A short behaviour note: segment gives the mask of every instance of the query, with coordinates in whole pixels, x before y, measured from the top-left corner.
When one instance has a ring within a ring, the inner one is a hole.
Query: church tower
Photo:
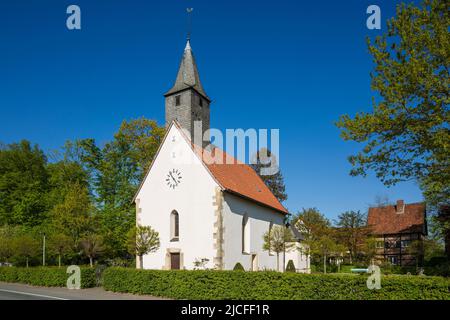
[[[181,127],[188,131],[192,142],[194,139],[194,126],[199,127],[198,132],[205,133],[210,127],[210,103],[211,101],[205,92],[200,81],[199,73],[190,44],[189,39],[186,45],[175,82],[172,88],[164,94],[165,98],[165,109],[166,127],[170,126],[173,120],[177,120]],[[203,147],[209,143],[209,137],[208,135],[203,143]]]

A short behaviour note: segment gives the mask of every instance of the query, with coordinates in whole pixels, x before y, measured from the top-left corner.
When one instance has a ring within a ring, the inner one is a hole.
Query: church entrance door
[[[171,261],[171,269],[174,270],[179,270],[180,268],[180,253],[170,253]]]

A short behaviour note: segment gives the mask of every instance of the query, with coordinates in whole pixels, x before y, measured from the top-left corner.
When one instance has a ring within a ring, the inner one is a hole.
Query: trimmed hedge
[[[52,287],[65,287],[67,284],[67,280],[70,275],[66,273],[66,267],[31,267],[27,268],[21,267],[0,267],[0,281],[7,282],[30,284],[30,285]],[[86,288],[95,287],[97,283],[95,269],[91,268],[81,267],[81,287]]]
[[[265,299],[272,300],[279,299],[296,300],[319,299],[323,300],[344,299],[358,300],[375,299],[389,300],[394,299],[441,299],[450,300],[449,288],[450,284],[450,279],[435,277],[397,276],[382,276],[380,290],[369,290],[366,285],[367,276],[357,275],[327,275],[269,272],[204,271],[200,270],[193,271],[179,270],[141,270],[113,267],[105,270],[103,274],[103,285],[106,290],[120,292],[126,292],[136,294],[143,294],[180,299],[212,299]]]

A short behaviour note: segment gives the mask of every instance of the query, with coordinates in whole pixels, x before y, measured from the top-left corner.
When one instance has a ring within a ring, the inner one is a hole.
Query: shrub
[[[106,269],[103,275],[103,285],[106,290],[139,294],[143,294],[180,299],[266,299],[270,300],[279,299],[297,300],[314,299],[330,300],[339,299],[365,300],[370,299],[443,299],[450,300],[449,286],[450,280],[445,278],[435,277],[401,276],[382,276],[381,290],[369,290],[366,285],[367,276],[348,275],[340,274],[333,275],[268,272],[239,272],[227,271],[147,270],[118,268],[114,267]]]
[[[244,267],[238,262],[238,264],[237,262],[233,269],[235,271],[245,271]]]
[[[67,280],[70,275],[66,273],[66,268],[50,267],[32,267],[28,268],[16,267],[0,267],[0,281],[8,282],[23,283],[37,286],[56,287],[66,287]],[[95,269],[83,267],[81,269],[81,287],[86,288],[95,287],[97,282],[96,278]]]
[[[289,260],[287,264],[286,271],[287,272],[296,272],[296,269],[293,261],[291,260]]]

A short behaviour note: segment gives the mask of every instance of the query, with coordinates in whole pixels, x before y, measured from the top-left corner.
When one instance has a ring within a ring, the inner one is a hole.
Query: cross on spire
[[[192,20],[192,16],[193,8],[186,8],[187,16],[187,41],[190,41],[191,36]]]

